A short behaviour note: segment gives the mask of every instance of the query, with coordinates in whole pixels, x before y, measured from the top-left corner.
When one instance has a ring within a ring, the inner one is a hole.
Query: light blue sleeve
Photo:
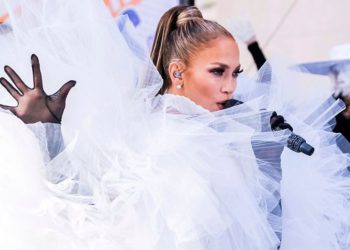
[[[47,162],[51,160],[55,157],[61,152],[62,152],[65,146],[64,143],[63,137],[61,131],[61,126],[60,124],[52,123],[36,123],[34,124],[27,124],[28,128],[30,128],[37,138],[39,142],[45,161]]]

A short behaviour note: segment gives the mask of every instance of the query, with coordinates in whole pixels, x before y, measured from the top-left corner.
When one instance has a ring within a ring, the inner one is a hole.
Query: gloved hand
[[[314,147],[307,143],[305,139],[298,135],[294,133],[293,134],[293,129],[291,125],[285,122],[285,121],[284,117],[279,115],[278,116],[276,112],[273,112],[272,116],[270,118],[271,129],[274,131],[282,130],[287,129],[291,131],[292,132],[290,136],[288,138],[286,146],[293,151],[299,153],[301,152],[309,156],[311,156],[314,152]]]
[[[293,129],[292,126],[290,124],[286,123],[284,117],[280,115],[276,115],[278,114],[274,111],[271,116],[270,119],[270,121],[271,129],[276,131],[277,130],[289,129],[292,133]]]
[[[334,74],[330,75],[333,82],[334,88],[334,96],[338,97],[339,96],[350,96],[350,65],[341,65],[337,71],[338,71],[337,74]]]
[[[60,123],[65,107],[66,98],[72,87],[74,87],[76,82],[72,80],[66,83],[55,93],[51,95],[46,94],[43,88],[41,71],[40,70],[39,60],[37,56],[33,54],[31,57],[33,76],[33,88],[28,87],[11,67],[7,66],[4,69],[6,73],[10,78],[15,86],[15,87],[8,81],[4,77],[0,78],[0,83],[10,94],[17,102],[17,106],[8,106],[0,104],[0,107],[4,109],[9,110],[18,117],[25,123],[47,122],[56,123]]]

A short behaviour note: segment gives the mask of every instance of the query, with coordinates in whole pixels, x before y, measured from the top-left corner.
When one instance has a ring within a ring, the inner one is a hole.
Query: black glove
[[[293,132],[293,129],[291,125],[285,122],[285,120],[283,116],[279,115],[274,111],[271,116],[270,119],[270,121],[271,129],[275,131],[278,130],[288,129]]]
[[[15,86],[15,87],[8,81],[4,77],[0,78],[0,83],[10,94],[17,102],[17,106],[8,106],[0,104],[0,107],[4,109],[9,110],[22,120],[25,123],[45,122],[60,123],[65,107],[66,98],[72,87],[74,87],[76,82],[72,80],[66,83],[55,93],[51,95],[46,94],[43,88],[41,71],[40,70],[39,60],[37,56],[33,54],[31,57],[33,76],[33,88],[28,87],[11,67],[7,66],[4,67],[5,72],[10,78]]]

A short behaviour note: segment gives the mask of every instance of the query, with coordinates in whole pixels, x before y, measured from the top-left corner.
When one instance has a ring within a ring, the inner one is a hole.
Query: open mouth
[[[223,109],[226,108],[227,100],[220,102],[217,103],[217,105],[220,111],[221,110]]]

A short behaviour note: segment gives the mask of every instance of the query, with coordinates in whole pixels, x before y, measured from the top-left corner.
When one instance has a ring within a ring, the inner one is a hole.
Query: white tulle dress
[[[154,97],[162,83],[145,50],[126,18],[121,18],[117,26],[101,1],[29,0],[22,2],[22,10],[11,12],[13,32],[0,36],[1,64],[11,65],[27,83],[31,83],[30,54],[35,53],[39,56],[46,92],[53,92],[63,83],[73,78],[78,83],[69,96],[61,128],[57,125],[37,124],[27,126],[7,111],[0,112],[0,249],[100,249],[145,250],[217,250],[324,249],[350,249],[350,180],[348,176],[349,156],[337,148],[342,138],[331,132],[334,116],[345,107],[341,102],[314,95],[303,101],[291,98],[297,80],[291,72],[280,69],[280,65],[264,66],[256,79],[240,78],[238,83],[244,86],[237,96],[245,103],[218,112],[210,113],[186,98],[168,94]],[[271,131],[269,120],[273,110],[283,115],[299,134],[315,147],[315,153],[311,156],[295,153],[284,147],[290,131]],[[11,104],[8,96],[2,90],[1,103]]]

